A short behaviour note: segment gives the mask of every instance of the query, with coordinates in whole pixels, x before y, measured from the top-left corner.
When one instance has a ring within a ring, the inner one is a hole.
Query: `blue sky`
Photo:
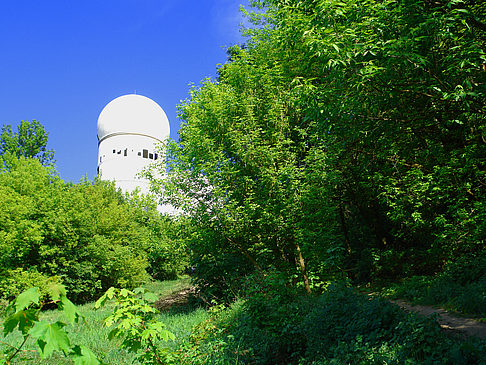
[[[135,92],[153,99],[165,110],[171,124],[171,138],[177,139],[180,122],[177,118],[177,104],[188,97],[189,85],[216,75],[217,64],[226,62],[225,47],[244,41],[238,30],[243,19],[239,11],[239,4],[247,5],[247,0],[52,0],[44,1],[0,0],[0,125],[9,124],[16,126],[21,120],[39,120],[49,133],[49,148],[54,149],[57,169],[63,179],[77,182],[85,174],[91,179],[95,177],[97,164],[97,146],[96,127],[98,115],[106,104],[118,96]]]

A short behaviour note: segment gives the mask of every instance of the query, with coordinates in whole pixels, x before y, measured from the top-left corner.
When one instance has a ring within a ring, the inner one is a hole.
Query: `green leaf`
[[[69,350],[70,346],[70,342],[66,332],[63,328],[65,324],[59,321],[51,324],[43,321],[42,322],[38,322],[30,329],[29,333],[32,337],[37,338],[37,343],[41,354],[41,358],[49,357],[54,351],[62,351],[65,355]]]
[[[56,302],[61,298],[66,297],[66,291],[65,286],[59,283],[55,282],[51,283],[50,283],[48,287],[48,291],[53,301]]]
[[[23,310],[28,307],[32,304],[34,304],[38,305],[39,303],[40,295],[39,288],[37,287],[33,287],[18,295],[18,296],[15,301],[15,307],[17,312]]]
[[[126,297],[134,295],[134,293],[126,289],[121,289],[120,292],[120,296],[125,297],[126,299]]]
[[[18,324],[20,330],[24,336],[28,331],[34,324],[38,318],[38,311],[34,309],[29,309],[27,310],[23,310],[15,313],[5,319],[3,332],[5,336],[10,333],[15,329]]]
[[[107,297],[105,293],[104,295],[99,298],[95,303],[94,308],[97,309],[98,309],[104,306],[107,300]]]
[[[115,295],[115,289],[114,287],[110,287],[105,293],[105,294],[98,299],[95,304],[95,309],[100,309],[98,308],[103,307],[108,299],[113,299],[113,298]]]
[[[81,316],[77,308],[67,297],[63,297],[61,301],[62,301],[62,308],[66,316],[70,323],[74,323],[78,321],[79,317]]]
[[[118,328],[114,328],[116,329],[111,330],[108,335],[108,339],[111,340],[116,337],[120,337],[121,333],[119,329]]]
[[[75,365],[96,365],[101,364],[101,363],[96,356],[88,347],[84,346],[75,346],[73,349],[72,357],[73,357]]]
[[[174,340],[175,339],[175,335],[171,332],[167,330],[162,330],[161,333],[161,339],[166,342],[170,340]]]

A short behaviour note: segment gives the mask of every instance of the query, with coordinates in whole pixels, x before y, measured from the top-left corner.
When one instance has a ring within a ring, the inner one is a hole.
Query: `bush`
[[[269,274],[261,281],[253,280],[245,301],[240,301],[225,310],[221,310],[195,330],[191,349],[193,357],[185,363],[201,363],[222,364],[238,362],[244,364],[400,364],[479,364],[486,357],[486,342],[473,339],[450,338],[443,334],[433,318],[426,318],[402,311],[399,307],[383,299],[371,298],[358,294],[352,289],[340,284],[331,286],[321,297],[306,297],[286,286],[286,280],[278,273]]]
[[[250,276],[247,281],[246,288],[246,300],[243,306],[243,310],[247,316],[251,328],[260,330],[263,341],[254,342],[254,348],[260,349],[261,355],[265,362],[284,361],[294,362],[305,351],[306,343],[301,320],[307,313],[310,303],[303,290],[296,289],[282,272],[272,271],[264,274]]]
[[[433,358],[440,355],[447,347],[442,348],[440,341],[440,328],[430,319],[424,319],[404,312],[397,306],[391,304],[383,299],[372,299],[355,293],[352,289],[336,286],[329,289],[317,302],[314,309],[307,317],[304,324],[308,344],[306,356],[307,361],[325,361],[340,363],[364,363],[373,359],[372,363],[383,361],[392,363],[396,362],[416,361]]]
[[[6,300],[10,300],[16,297],[24,291],[32,287],[37,286],[42,297],[46,297],[51,287],[55,284],[61,284],[61,278],[57,276],[48,276],[34,270],[30,271],[25,271],[19,267],[15,269],[7,270],[2,273],[0,277],[0,298]]]
[[[155,223],[158,229],[152,229],[153,235],[147,251],[148,266],[147,270],[152,277],[157,280],[171,280],[175,279],[184,272],[188,265],[188,257],[186,244],[185,240],[187,235],[187,222],[169,217],[161,217]]]
[[[134,288],[147,278],[146,270],[147,265],[146,252],[147,246],[150,241],[150,231],[148,225],[142,221],[136,219],[137,213],[143,209],[131,206],[120,191],[116,190],[113,184],[97,180],[93,182],[85,181],[79,184],[64,183],[47,168],[41,165],[37,160],[21,158],[12,162],[9,170],[0,171],[0,266],[5,273],[1,290],[4,296],[12,297],[27,285],[41,286],[49,278],[60,278],[71,294],[74,302],[85,302],[93,299],[113,285]]]
[[[486,316],[486,258],[473,256],[464,256],[446,266],[445,270],[434,277],[420,276],[410,277],[395,287],[394,296],[407,299],[416,303],[434,305],[442,305],[448,308],[465,314],[482,316]]]

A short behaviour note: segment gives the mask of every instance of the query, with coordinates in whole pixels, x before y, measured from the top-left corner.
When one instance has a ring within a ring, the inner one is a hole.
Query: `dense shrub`
[[[443,305],[450,309],[467,314],[477,315],[482,316],[486,316],[486,258],[466,255],[462,257],[446,266],[445,270],[435,276],[415,276],[407,279],[393,288],[393,296],[404,298],[420,304],[434,304]]]
[[[249,42],[228,49],[229,59],[218,71],[216,80],[204,80],[199,87],[194,87],[180,107],[181,128],[179,141],[171,143],[168,150],[168,180],[156,181],[166,194],[162,196],[190,216],[200,234],[193,247],[198,276],[213,293],[226,295],[237,287],[239,275],[275,267],[289,273],[299,269],[302,282],[308,284],[312,275],[319,282],[346,272],[356,282],[396,279],[405,275],[430,275],[442,269],[445,263],[466,253],[485,254],[486,227],[484,115],[486,87],[486,58],[484,36],[486,2],[474,0],[434,1],[398,1],[262,0],[249,2],[261,7],[248,18],[256,24],[245,31]],[[157,167],[159,173],[167,171],[165,161]]]
[[[48,276],[34,270],[28,271],[24,271],[21,267],[0,272],[0,293],[8,293],[8,295],[4,295],[4,300],[7,297],[15,297],[24,291],[35,286],[39,288],[39,291],[42,296],[47,296],[50,287],[61,282],[61,278],[57,276]]]
[[[277,283],[281,278],[277,275],[270,275],[268,282],[256,284],[250,296],[243,302],[238,302],[225,310],[220,310],[194,331],[191,350],[194,357],[184,363],[201,363],[196,360],[202,354],[215,351],[203,359],[206,363],[217,364],[235,363],[258,364],[455,364],[481,364],[486,355],[486,342],[475,339],[451,338],[444,334],[433,318],[422,317],[402,311],[399,307],[383,299],[373,298],[358,294],[353,289],[340,285],[331,286],[322,296],[313,298],[302,296]]]
[[[10,163],[9,170],[0,171],[0,268],[4,274],[0,284],[0,296],[11,298],[27,286],[60,279],[66,286],[75,302],[83,302],[93,299],[111,286],[135,287],[147,278],[147,260],[145,251],[150,241],[150,231],[147,225],[135,220],[135,208],[129,205],[123,195],[110,183],[97,180],[93,182],[85,181],[79,184],[65,183],[49,169],[36,160],[21,158]]]
[[[161,217],[158,223],[157,235],[151,240],[147,250],[148,266],[147,271],[155,280],[172,280],[177,278],[179,274],[183,273],[187,269],[188,263],[188,257],[186,244],[185,240],[186,234],[185,222],[177,219],[178,218]]]
[[[188,233],[188,227],[187,223],[183,218],[170,216],[159,213],[156,200],[154,196],[146,195],[140,195],[136,191],[125,196],[132,219],[140,226],[144,227],[147,231],[145,246],[145,251],[147,255],[147,271],[152,278],[158,280],[166,280],[174,279],[187,268],[188,254],[185,240]]]
[[[482,357],[477,358],[473,351],[469,351],[458,342],[451,339],[442,334],[439,327],[432,318],[426,318],[402,311],[400,308],[382,299],[371,299],[365,296],[356,294],[351,288],[332,287],[318,301],[314,309],[305,320],[304,326],[308,343],[306,357],[306,361],[321,361],[343,363],[437,363],[477,363]]]
[[[259,330],[262,341],[254,343],[255,348],[259,349],[264,362],[294,362],[305,351],[306,343],[302,319],[307,313],[310,307],[309,298],[305,296],[305,292],[295,288],[283,273],[273,271],[262,275],[255,275],[250,277],[246,285],[246,300],[243,305],[243,310],[247,318],[240,323],[246,327]],[[246,320],[248,324],[243,324]]]

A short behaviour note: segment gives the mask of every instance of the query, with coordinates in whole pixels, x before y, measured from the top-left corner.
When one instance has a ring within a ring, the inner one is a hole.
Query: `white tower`
[[[100,114],[98,120],[97,130],[99,150],[98,157],[98,174],[101,179],[115,181],[115,185],[125,192],[131,192],[138,187],[141,193],[149,193],[149,182],[137,176],[147,165],[160,158],[155,148],[158,143],[166,141],[169,137],[170,127],[166,114],[160,106],[152,100],[141,95],[129,94],[117,98],[107,104]]]

